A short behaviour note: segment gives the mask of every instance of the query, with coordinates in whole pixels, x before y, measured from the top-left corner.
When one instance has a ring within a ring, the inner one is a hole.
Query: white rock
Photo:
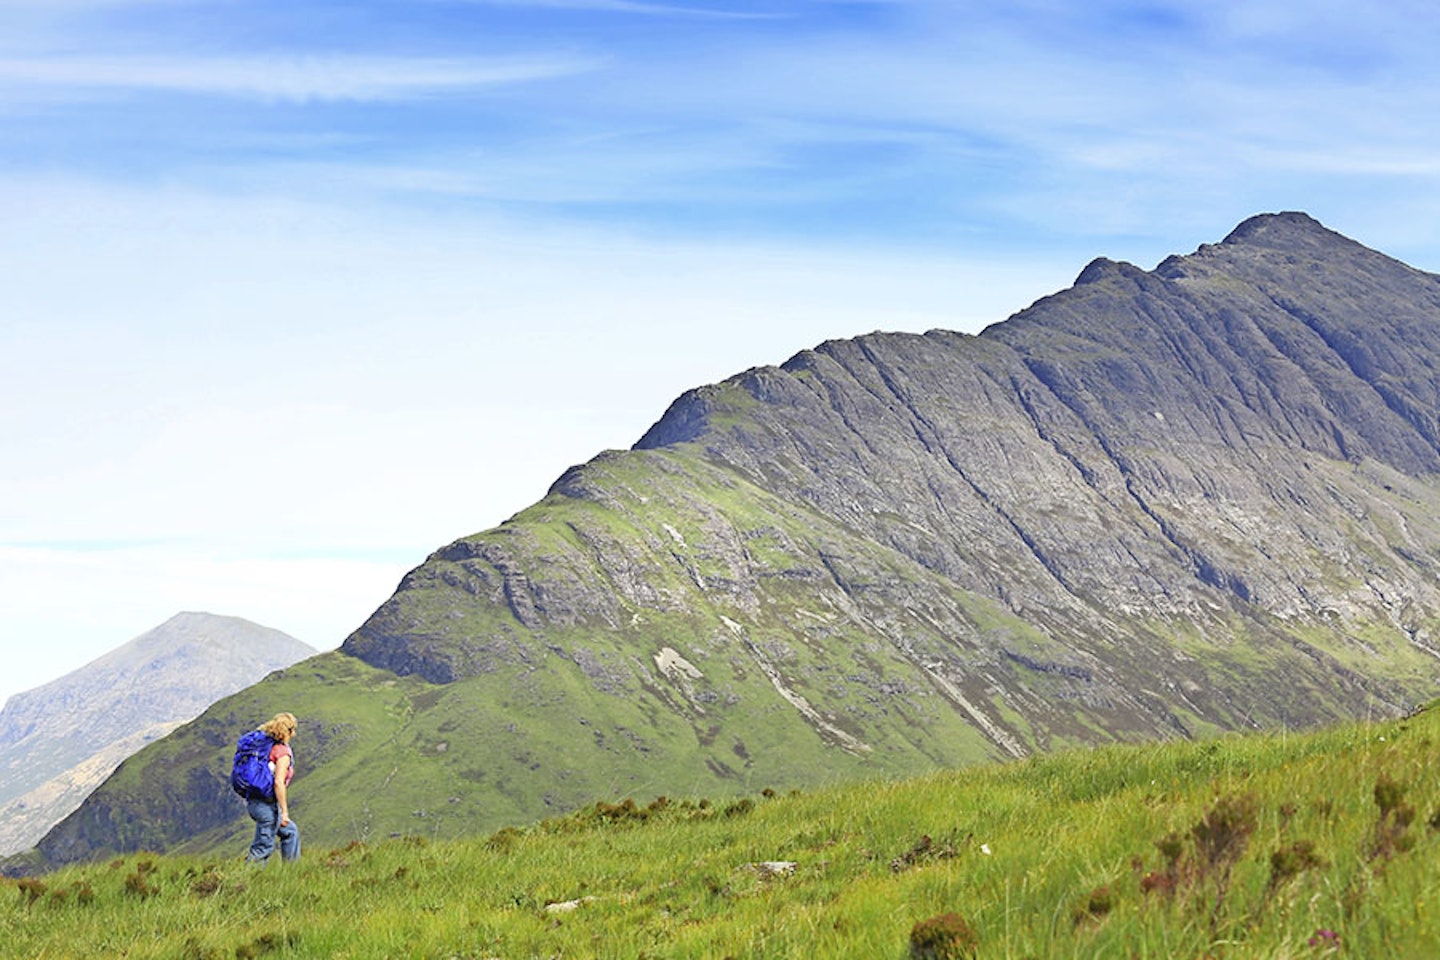
[[[544,908],[547,913],[554,914],[558,914],[572,912],[578,909],[581,905],[595,901],[597,898],[593,896],[587,896],[578,899],[567,901],[547,904]]]
[[[789,861],[768,861],[753,863],[748,865],[753,869],[763,878],[767,879],[775,877],[780,877],[792,875],[799,864]]]

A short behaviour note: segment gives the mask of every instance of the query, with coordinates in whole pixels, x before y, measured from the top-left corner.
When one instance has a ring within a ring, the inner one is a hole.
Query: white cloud
[[[772,19],[774,14],[749,12],[708,7],[700,7],[680,4],[645,2],[638,0],[468,0],[468,2],[493,6],[519,7],[634,14],[649,16],[744,20],[749,19]]]
[[[90,91],[151,90],[299,102],[316,101],[374,101],[397,100],[570,76],[600,68],[599,60],[568,57],[523,57],[480,59],[373,57],[347,55],[265,56],[255,55],[241,57],[121,56],[60,56],[0,59],[0,82],[22,87],[61,88]]]

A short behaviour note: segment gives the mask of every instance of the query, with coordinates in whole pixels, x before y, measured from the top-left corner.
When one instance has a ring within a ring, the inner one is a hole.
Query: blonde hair
[[[259,729],[273,739],[283,743],[288,743],[295,733],[297,728],[297,721],[294,715],[287,712],[276,713],[274,718],[262,725]]]

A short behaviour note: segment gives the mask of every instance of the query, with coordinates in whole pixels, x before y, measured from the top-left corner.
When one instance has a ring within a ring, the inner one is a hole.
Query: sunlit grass
[[[301,864],[254,869],[234,859],[136,855],[7,884],[0,902],[0,954],[19,957],[664,958],[969,956],[958,931],[973,932],[976,958],[1439,957],[1440,772],[1435,765],[1440,709],[1405,720],[1292,734],[1076,751],[1017,763],[804,793],[595,805],[573,816],[473,839],[429,843],[416,837],[308,851]]]

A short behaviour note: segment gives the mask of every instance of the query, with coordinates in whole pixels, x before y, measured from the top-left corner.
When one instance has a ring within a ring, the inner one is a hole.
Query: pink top
[[[277,768],[279,758],[283,756],[291,757],[291,761],[286,771],[284,784],[288,786],[294,774],[294,757],[293,752],[289,745],[277,741],[272,748],[268,758],[272,771]]]

